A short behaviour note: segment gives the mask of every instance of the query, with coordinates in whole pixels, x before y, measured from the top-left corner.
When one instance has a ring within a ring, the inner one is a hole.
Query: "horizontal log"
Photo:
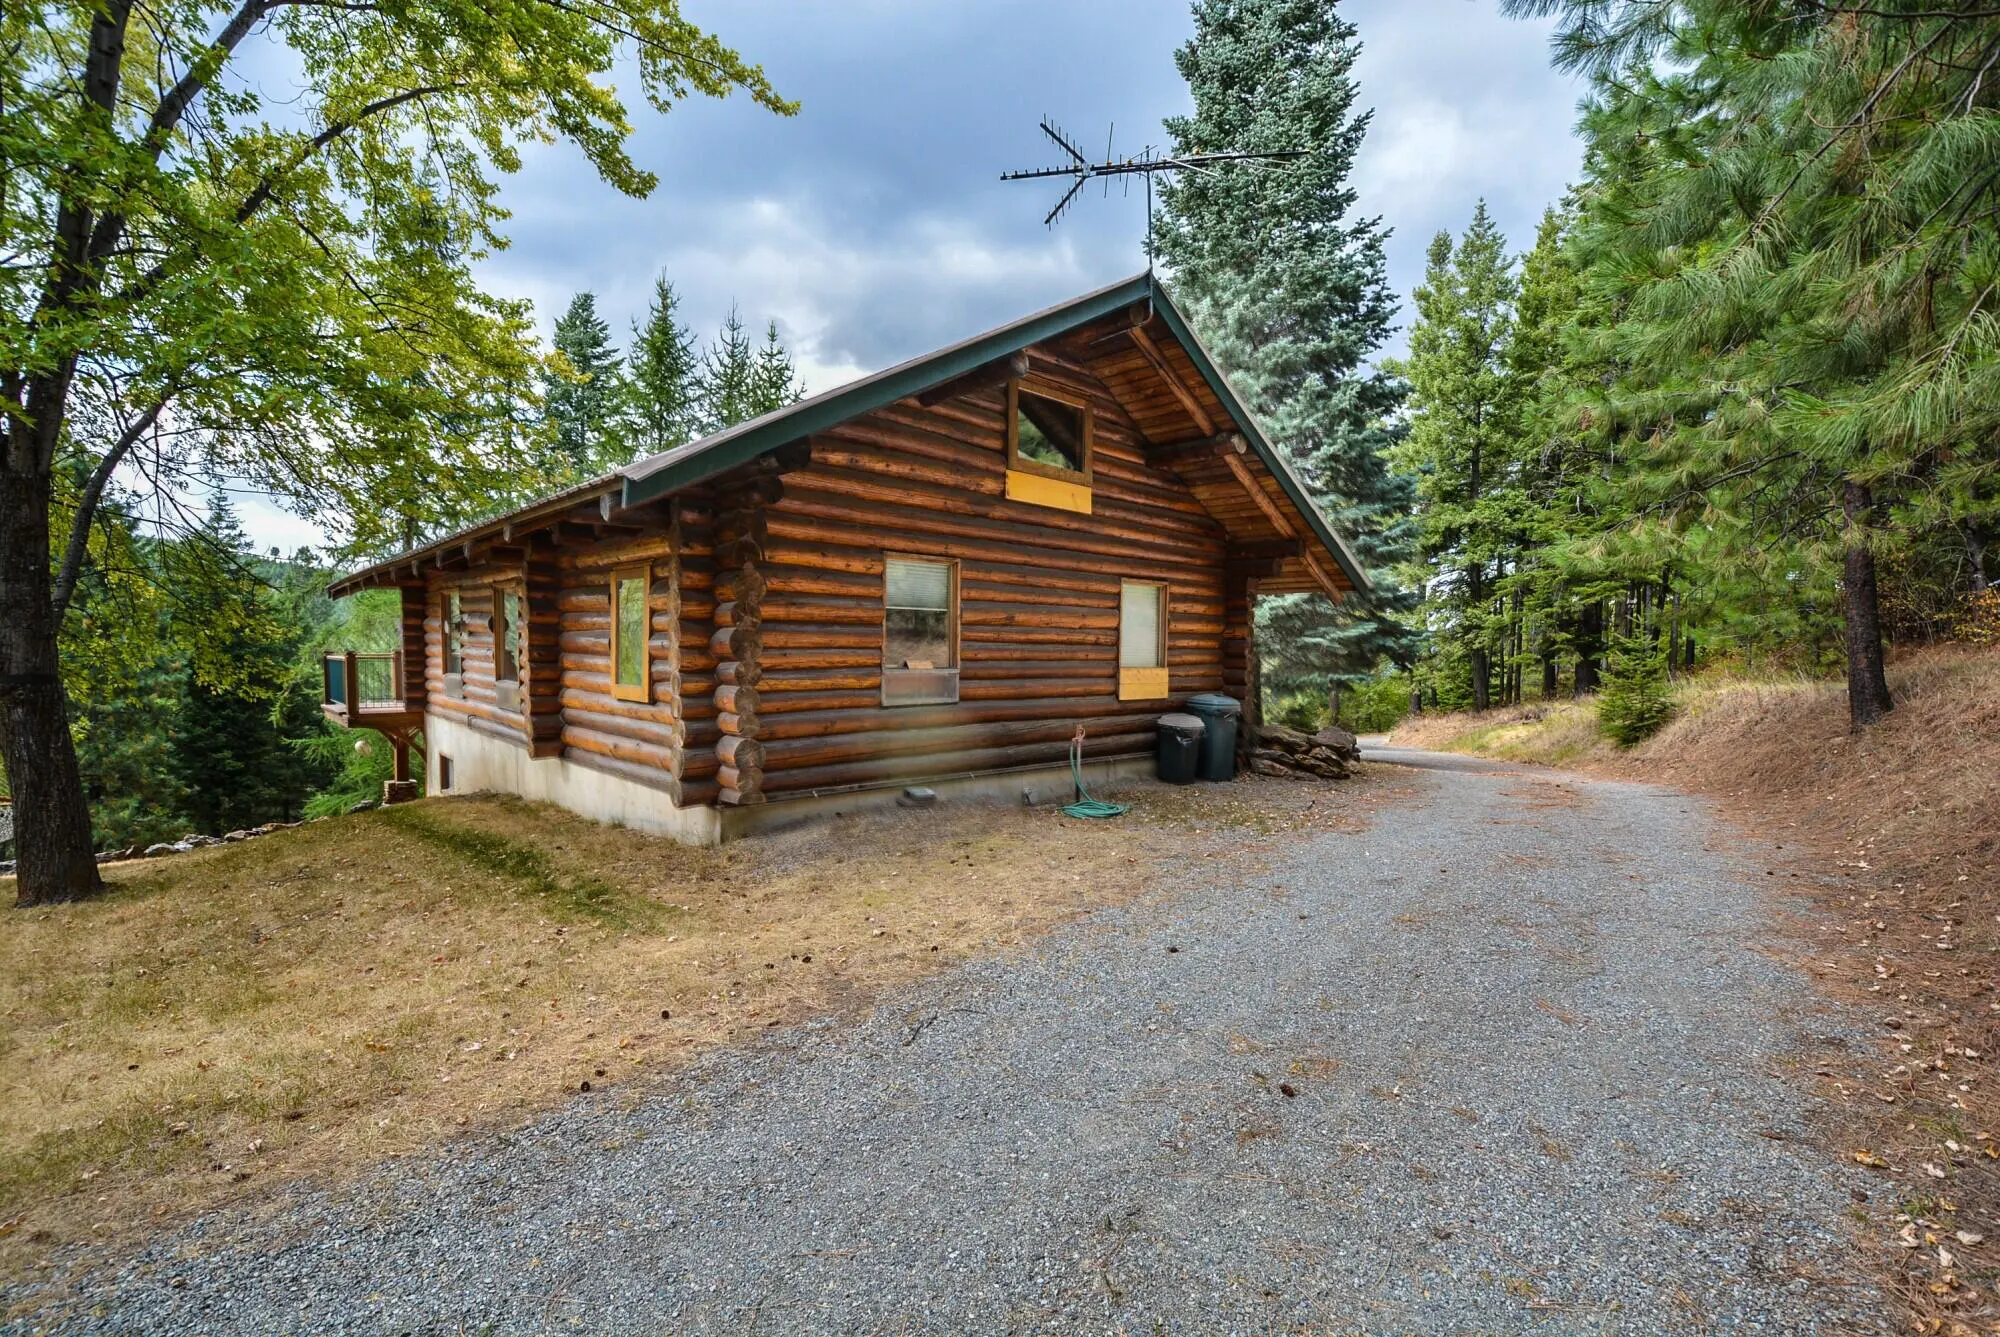
[[[716,772],[716,781],[724,793],[733,792],[739,795],[750,795],[762,792],[764,781],[762,773],[754,767],[736,767],[724,763]]]
[[[1067,743],[1079,720],[1059,719],[965,724],[932,728],[888,728],[875,731],[765,742],[762,763],[767,780],[781,772],[806,766],[894,757],[939,754],[1049,742]],[[1123,737],[1129,739],[1140,734],[1150,738],[1157,732],[1153,717],[1124,715],[1081,719],[1087,738]]]
[[[725,806],[745,806],[763,803],[766,799],[761,791],[746,793],[732,788],[722,787],[717,790],[715,802]]]
[[[716,728],[723,734],[749,738],[759,737],[759,715],[740,715],[732,712],[718,711],[715,717]]]
[[[718,661],[754,659],[762,641],[758,626],[737,626],[733,627],[717,627],[709,638],[708,644],[710,651]]]
[[[713,689],[712,699],[718,712],[739,714],[753,714],[758,710],[759,692],[756,687],[726,683]]]
[[[733,736],[724,736],[716,742],[715,752],[720,764],[737,769],[762,768],[765,758],[764,745],[757,740]]]
[[[566,723],[562,737],[565,748],[574,751],[579,750],[639,765],[652,766],[670,774],[678,759],[678,748],[652,743],[644,743],[618,735],[608,734]]]
[[[1063,741],[833,764],[766,773],[763,791],[767,796],[881,783],[910,783],[1037,765],[1060,765],[1068,756],[1068,743]],[[1152,747],[1135,747],[1135,736],[1124,735],[1085,740],[1085,759],[1145,755]]]
[[[609,738],[624,738],[640,744],[668,749],[678,748],[683,743],[680,724],[670,717],[650,719],[592,709],[580,705],[564,707],[560,717],[565,730],[580,729]]]

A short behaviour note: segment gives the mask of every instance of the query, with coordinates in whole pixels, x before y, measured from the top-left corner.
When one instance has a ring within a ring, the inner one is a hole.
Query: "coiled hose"
[[[1080,725],[1070,740],[1070,761],[1077,800],[1061,809],[1067,816],[1083,819],[1111,819],[1123,815],[1127,810],[1126,805],[1094,799],[1084,786],[1082,775],[1082,749],[1085,734]]]

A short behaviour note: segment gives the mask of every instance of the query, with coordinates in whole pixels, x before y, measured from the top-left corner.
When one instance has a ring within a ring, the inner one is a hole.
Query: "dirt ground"
[[[862,1011],[883,991],[977,954],[1007,952],[1059,923],[1147,893],[1163,860],[1198,857],[1207,845],[1355,823],[1380,779],[1336,785],[1247,780],[1225,789],[1135,786],[1125,819],[1077,822],[1052,809],[973,804],[845,818],[705,851],[506,798],[453,798],[317,822],[242,844],[106,867],[112,892],[96,902],[10,914],[0,944],[0,1280],[22,1276],[68,1245],[112,1250],[209,1207],[259,1201],[297,1180],[333,1180],[463,1134],[517,1125],[581,1091],[608,1092],[670,1072],[700,1052],[809,1016]]]
[[[1769,873],[1810,890],[1816,911],[1798,926],[1821,945],[1804,964],[1828,995],[1867,1004],[1881,1024],[1878,1051],[1857,1064],[1824,1063],[1815,1074],[1836,1113],[1828,1133],[1852,1160],[1876,1170],[1883,1184],[1866,1211],[1890,1285],[1906,1304],[1912,1331],[1954,1335],[2000,1332],[2000,1081],[1993,1068],[2000,1041],[2000,652],[1938,650],[1908,657],[1890,668],[1897,708],[1883,725],[1852,736],[1839,683],[1698,681],[1677,691],[1678,717],[1654,739],[1624,754],[1597,740],[1587,707],[1528,705],[1485,717],[1435,716],[1412,722],[1393,735],[1397,745],[1441,747],[1669,784],[1716,797],[1736,823],[1784,846],[1787,862]]]

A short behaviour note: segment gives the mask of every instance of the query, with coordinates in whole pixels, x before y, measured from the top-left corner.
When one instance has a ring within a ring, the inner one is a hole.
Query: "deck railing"
[[[399,710],[404,707],[402,656],[400,652],[327,651],[323,659],[323,704],[343,707],[350,711]]]

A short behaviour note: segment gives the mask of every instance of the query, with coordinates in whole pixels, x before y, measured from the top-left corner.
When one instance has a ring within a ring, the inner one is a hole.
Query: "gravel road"
[[[867,1332],[1886,1333],[1842,1220],[1861,1175],[1812,1142],[1813,1103],[1793,1074],[1828,1047],[1863,1043],[1854,1019],[1826,1010],[1776,952],[1759,864],[1692,800],[1668,791],[1422,758],[1364,833],[1265,840],[1261,853],[1199,860],[1172,894],[1068,927],[1017,958],[973,963],[901,994],[868,1021],[806,1025],[707,1060],[646,1102],[589,1096],[530,1129],[399,1164],[356,1192],[300,1202],[273,1218],[214,1217],[91,1285],[65,1330],[164,1333]]]

